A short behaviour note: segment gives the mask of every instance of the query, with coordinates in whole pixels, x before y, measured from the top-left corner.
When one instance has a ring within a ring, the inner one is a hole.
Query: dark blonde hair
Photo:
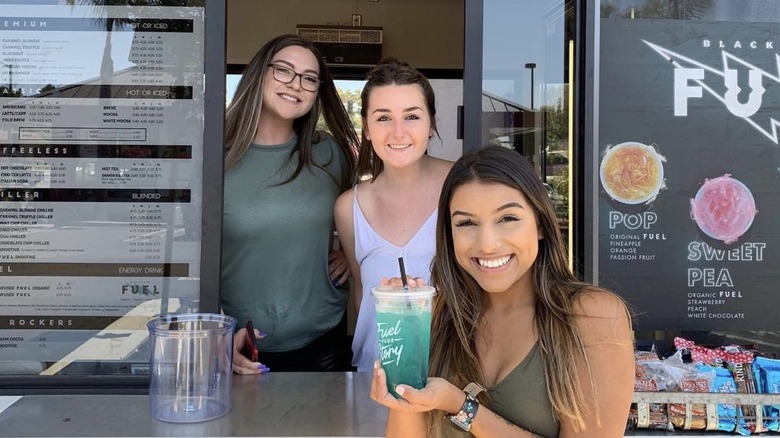
[[[436,120],[435,94],[431,85],[427,78],[416,69],[407,63],[398,60],[394,58],[385,58],[370,71],[367,76],[367,81],[361,93],[361,116],[365,127],[370,95],[374,88],[389,85],[416,85],[420,86],[426,105],[426,109],[431,121],[431,129],[438,135]],[[361,132],[361,138],[357,164],[357,175],[370,175],[373,179],[383,171],[383,162],[375,154],[371,141],[366,138],[365,134]]]
[[[298,154],[298,163],[296,169],[283,184],[295,179],[305,167],[322,167],[313,161],[312,145],[320,141],[322,133],[315,131],[318,119],[321,113],[329,129],[345,158],[348,168],[344,170],[345,175],[353,176],[355,159],[353,149],[357,144],[357,135],[336,89],[332,76],[327,68],[319,51],[310,41],[296,35],[286,34],[272,39],[261,48],[246,67],[238,84],[233,99],[226,112],[225,125],[225,170],[231,169],[238,164],[254,140],[258,127],[258,123],[262,108],[264,79],[266,80],[270,62],[275,54],[286,47],[299,46],[311,51],[318,62],[321,85],[311,110],[293,121],[293,128],[297,136],[297,143],[288,157],[288,163]],[[341,184],[341,175],[330,175]]]
[[[568,267],[566,251],[562,240],[553,206],[541,181],[528,161],[516,151],[497,146],[489,146],[462,157],[455,163],[444,182],[439,202],[436,235],[436,254],[432,263],[431,281],[439,293],[434,305],[431,340],[430,375],[444,377],[460,388],[473,381],[485,384],[476,347],[477,330],[487,303],[482,288],[457,262],[453,244],[450,205],[455,190],[469,182],[496,183],[521,191],[532,208],[538,225],[544,238],[540,240],[537,259],[532,266],[535,301],[534,306],[534,323],[537,330],[544,364],[548,395],[552,403],[555,419],[572,422],[577,430],[582,429],[587,415],[598,414],[597,407],[588,407],[578,378],[578,364],[588,364],[583,344],[574,322],[573,299],[581,290],[594,287],[578,280]],[[439,436],[441,424],[440,415],[429,415],[429,424]]]

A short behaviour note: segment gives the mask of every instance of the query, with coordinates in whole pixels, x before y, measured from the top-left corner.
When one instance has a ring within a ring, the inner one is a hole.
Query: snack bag
[[[663,383],[659,381],[658,377],[653,370],[655,366],[662,361],[654,351],[635,351],[635,391],[644,392],[656,392],[662,389]]]
[[[707,405],[698,403],[690,404],[670,403],[668,408],[671,423],[675,428],[687,430],[701,430],[708,429],[708,420]],[[689,371],[685,374],[679,382],[679,389],[683,392],[692,392],[705,393],[710,392],[710,388],[714,379],[714,372],[710,371],[702,372],[690,367]]]
[[[691,361],[695,364],[702,364],[720,366],[722,363],[724,356],[724,351],[720,348],[710,348],[697,345],[693,342],[677,336],[674,340],[675,347],[678,351],[685,350],[689,351],[691,356]]]
[[[753,354],[738,347],[724,347],[724,360],[727,369],[732,372],[738,393],[757,393],[758,391],[756,386],[755,375],[752,368]],[[739,405],[737,408],[737,417],[736,432],[744,436],[754,433],[759,433],[764,432],[763,419],[763,411],[761,405]]]
[[[760,393],[771,394],[780,394],[780,360],[772,359],[761,357],[756,357],[753,362],[753,373]],[[764,419],[764,427],[768,430],[776,432],[780,431],[780,406],[776,405],[764,405],[762,411]]]
[[[734,431],[736,426],[736,405],[732,404],[719,404],[715,405],[707,404],[707,414],[708,418],[707,425],[707,430],[716,430],[728,432]],[[725,368],[706,365],[697,365],[697,370],[710,373],[714,373],[714,378],[708,392],[715,393],[736,393],[736,385],[733,377],[730,371]]]
[[[630,410],[628,426],[631,428],[659,430],[673,430],[669,420],[667,405],[663,403],[633,403]]]
[[[635,355],[635,391],[642,392],[658,392],[666,389],[666,382],[669,378],[660,372],[661,366],[661,360],[655,352],[637,351]],[[628,426],[632,428],[672,430],[666,404],[662,403],[633,403],[630,410]]]

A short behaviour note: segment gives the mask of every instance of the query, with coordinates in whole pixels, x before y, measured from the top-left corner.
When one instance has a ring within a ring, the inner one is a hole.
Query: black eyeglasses
[[[269,64],[269,67],[273,69],[273,75],[274,79],[282,83],[287,84],[291,83],[296,77],[300,76],[300,84],[303,89],[312,92],[317,92],[321,84],[321,80],[316,76],[305,74],[297,73],[293,70],[284,66],[276,64]]]

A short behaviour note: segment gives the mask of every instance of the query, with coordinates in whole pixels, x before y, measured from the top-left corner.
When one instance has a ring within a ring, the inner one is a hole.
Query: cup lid
[[[229,329],[230,331],[234,330],[237,322],[235,318],[231,316],[221,314],[203,313],[191,313],[160,315],[147,322],[148,329],[153,332],[169,332],[172,324],[180,323],[187,324],[189,332],[205,332],[212,331],[216,329],[221,330]],[[191,324],[187,323],[211,323],[211,327],[203,329],[193,329]]]
[[[372,288],[371,293],[372,295],[385,300],[406,300],[430,298],[436,295],[436,290],[434,287],[426,285],[412,288],[407,290],[392,287],[382,286]]]

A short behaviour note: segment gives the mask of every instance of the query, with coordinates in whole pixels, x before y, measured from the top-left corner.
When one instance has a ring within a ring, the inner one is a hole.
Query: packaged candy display
[[[767,432],[780,432],[780,405],[762,402],[761,395],[745,400],[752,404],[728,403],[737,397],[729,397],[724,394],[780,394],[780,360],[758,356],[750,347],[732,345],[721,347],[704,347],[682,338],[674,338],[676,353],[664,359],[659,358],[655,351],[637,351],[636,356],[635,392],[708,393],[713,397],[676,397],[671,393],[666,403],[637,402],[632,405],[628,423],[629,427],[642,429],[699,430],[730,432],[745,436]],[[658,400],[656,396],[649,400]]]

